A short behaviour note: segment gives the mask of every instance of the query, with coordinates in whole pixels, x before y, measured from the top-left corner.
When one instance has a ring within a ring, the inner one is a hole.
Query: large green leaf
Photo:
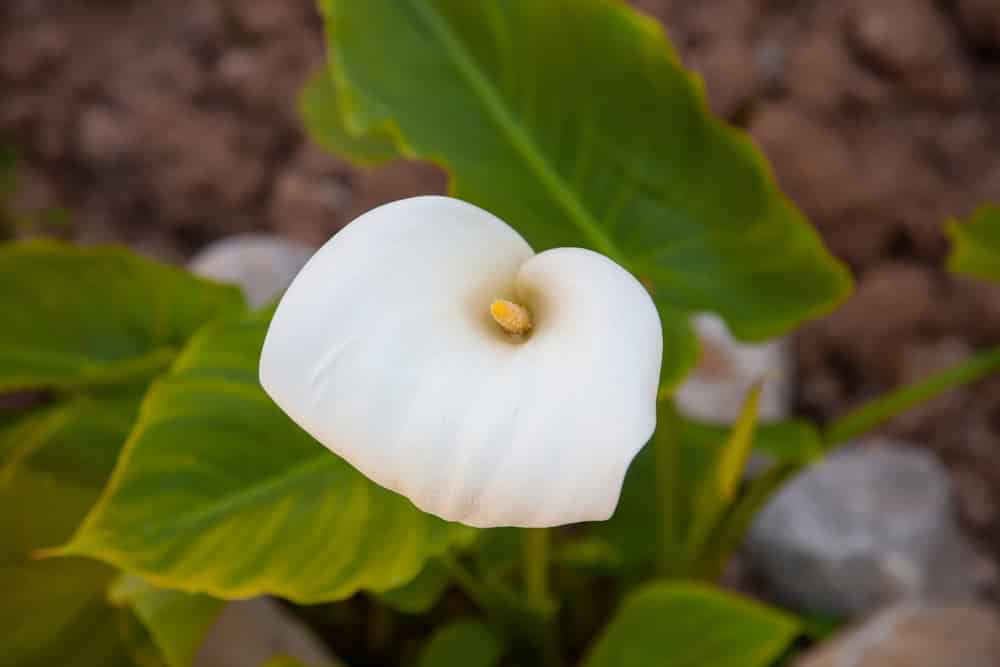
[[[589,533],[604,542],[604,549],[597,545],[588,545],[589,550],[599,554],[605,561],[619,563],[629,567],[643,567],[655,562],[658,544],[651,537],[657,529],[658,511],[654,445],[650,443],[636,458],[630,466],[616,512],[608,521],[591,525]],[[674,421],[672,439],[674,450],[676,512],[677,546],[679,558],[692,528],[698,521],[695,499],[704,494],[703,488],[715,490],[721,482],[719,460],[724,457],[730,434],[729,427],[702,422],[678,416]],[[754,434],[753,451],[773,458],[776,469],[795,468],[821,456],[823,449],[819,434],[812,424],[799,420],[760,424]],[[697,554],[686,554],[690,565],[696,565]],[[716,507],[712,512],[714,518],[718,512]]]
[[[960,223],[954,220],[949,222],[946,230],[954,246],[948,259],[948,266],[951,271],[983,279],[1000,282],[1000,206],[987,205],[978,209],[967,223]]]
[[[630,596],[599,638],[584,662],[585,667],[766,667],[779,657],[800,632],[799,624],[791,617],[721,590],[691,584],[658,583],[649,585]]]
[[[501,3],[460,0],[322,0],[344,126],[357,136],[392,134],[403,156],[441,161],[452,172],[451,192],[495,213],[516,227],[539,250],[560,246],[586,246],[612,257],[646,282],[661,309],[665,330],[665,381],[675,384],[694,362],[696,345],[686,314],[701,310],[717,311],[741,339],[760,339],[786,332],[800,320],[826,312],[849,292],[850,280],[844,268],[826,253],[816,233],[778,190],[760,154],[744,134],[711,118],[698,79],[683,69],[658,24],[616,0],[510,0]]]
[[[304,125],[308,128],[313,139],[322,147],[338,154],[359,165],[372,165],[391,160],[400,155],[389,134],[373,132],[360,136],[353,135],[345,126],[332,73],[328,67],[324,67],[312,77],[302,92],[299,101],[299,109]]]
[[[376,485],[304,433],[267,398],[257,381],[257,360],[271,312],[231,318],[207,327],[190,342],[168,375],[154,385],[143,404],[140,417],[103,496],[62,553],[93,556],[169,588],[227,598],[269,593],[306,603],[341,599],[361,589],[382,592],[402,585],[418,573],[428,558],[443,553],[450,545],[470,540],[476,531],[420,512],[406,499]]]
[[[81,397],[35,412],[0,434],[0,536],[0,643],[0,667],[47,667],[68,664],[81,667],[110,667],[129,664],[128,649],[120,633],[121,615],[105,602],[105,591],[115,572],[103,564],[77,558],[38,561],[32,557],[34,550],[65,541],[98,495],[138,407],[138,394],[119,396]]]
[[[108,593],[109,599],[115,606],[130,607],[146,628],[165,660],[168,667],[190,667],[208,631],[222,609],[224,602],[207,596],[190,594],[159,588],[150,584],[137,575],[121,574],[113,583]]]
[[[103,385],[166,367],[177,350],[197,328],[228,310],[241,307],[244,299],[236,288],[200,280],[180,270],[142,258],[123,249],[107,247],[80,248],[52,242],[40,241],[0,245],[0,302],[4,309],[3,325],[0,329],[0,391],[14,389]]]
[[[502,644],[482,622],[471,620],[459,620],[437,630],[421,653],[417,663],[417,667],[492,667],[499,663],[502,653]]]

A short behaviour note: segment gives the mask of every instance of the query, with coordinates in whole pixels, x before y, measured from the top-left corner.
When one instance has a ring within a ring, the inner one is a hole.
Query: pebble
[[[883,441],[848,446],[794,478],[768,503],[752,524],[746,546],[751,569],[760,575],[776,599],[797,611],[852,618],[893,602],[921,598],[948,600],[968,599],[989,584],[987,568],[958,529],[950,476],[929,452]]]
[[[295,658],[306,667],[343,667],[342,663],[333,658],[316,635],[300,620],[288,611],[278,601],[268,598],[260,597],[247,600],[231,602],[224,608],[218,619],[210,629],[193,663],[193,667],[241,667],[263,665],[273,658],[281,656]]]
[[[221,281],[235,283],[241,287],[251,305],[258,308],[279,298],[315,250],[307,246],[291,242],[277,236],[261,234],[243,234],[224,238],[205,247],[188,264],[190,270],[199,275]]]
[[[789,412],[792,368],[788,340],[782,339],[756,344],[741,343],[734,339],[721,319],[713,314],[703,314],[695,317],[693,321],[701,343],[701,356],[697,366],[677,391],[676,398],[679,409],[688,416],[708,421],[728,424],[736,420],[739,415],[748,391],[757,380],[765,380],[759,407],[760,420],[774,420],[786,417]]]
[[[794,667],[993,667],[1000,664],[1000,619],[993,610],[978,606],[933,606],[912,603],[894,606],[884,610],[806,654],[794,663]]]

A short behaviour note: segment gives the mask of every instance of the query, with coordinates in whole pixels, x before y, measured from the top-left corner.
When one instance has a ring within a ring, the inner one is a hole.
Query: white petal
[[[581,249],[556,249],[536,256],[516,232],[494,216],[462,201],[440,197],[419,197],[387,205],[367,213],[340,232],[312,258],[283,297],[265,341],[260,367],[261,383],[276,402],[308,432],[379,484],[404,494],[423,510],[475,526],[542,526],[605,518],[613,512],[627,465],[652,433],[662,341],[658,317],[648,294],[631,275],[603,256]],[[489,317],[489,304],[498,297],[528,305],[535,319],[535,329],[522,341],[511,340]]]

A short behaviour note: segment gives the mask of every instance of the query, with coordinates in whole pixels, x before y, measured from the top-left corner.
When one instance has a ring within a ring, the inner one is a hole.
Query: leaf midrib
[[[480,98],[487,113],[499,127],[517,152],[541,181],[548,187],[559,206],[564,209],[568,217],[590,241],[596,249],[620,264],[627,265],[625,257],[616,244],[601,228],[595,218],[552,166],[527,132],[513,119],[512,114],[498,93],[444,19],[422,0],[409,0],[409,4],[441,42],[445,50],[472,89]]]

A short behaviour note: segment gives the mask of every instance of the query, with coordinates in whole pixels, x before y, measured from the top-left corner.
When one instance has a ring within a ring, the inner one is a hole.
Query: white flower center
[[[528,332],[532,327],[532,321],[530,313],[524,306],[504,299],[497,299],[490,305],[490,312],[493,318],[500,327],[509,334],[522,335]]]

